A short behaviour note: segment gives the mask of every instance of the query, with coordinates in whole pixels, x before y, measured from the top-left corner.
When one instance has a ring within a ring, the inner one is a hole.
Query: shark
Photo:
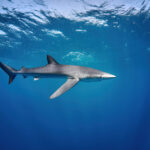
[[[80,81],[82,81],[92,79],[92,80],[96,79],[101,81],[102,79],[106,79],[115,78],[116,76],[112,74],[104,72],[103,71],[87,67],[80,66],[74,65],[67,65],[59,64],[52,56],[48,55],[47,56],[47,63],[45,66],[32,68],[27,68],[23,67],[19,70],[17,70],[7,65],[0,62],[0,67],[3,71],[7,73],[9,77],[9,82],[7,83],[11,84],[17,75],[21,75],[25,78],[29,77],[30,76],[34,78],[34,80],[38,80],[41,78],[61,77],[65,77],[67,78],[66,82],[55,91],[55,92],[48,98],[53,99],[61,95],[73,87]]]

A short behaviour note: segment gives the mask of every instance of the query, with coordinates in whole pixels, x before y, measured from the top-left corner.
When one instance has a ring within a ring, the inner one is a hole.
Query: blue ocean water
[[[23,3],[16,0],[6,0],[0,4],[0,61],[19,70],[22,66],[27,67],[32,67],[43,66],[47,64],[46,55],[48,54],[54,57],[60,64],[67,64],[78,65],[95,68],[116,75],[118,78],[97,82],[81,82],[63,95],[53,100],[49,100],[49,96],[61,85],[65,82],[65,79],[41,79],[38,81],[33,81],[33,77],[24,79],[19,75],[10,86],[8,83],[8,76],[0,69],[0,150],[103,150],[150,150],[150,97],[149,93],[150,75],[150,15],[149,2],[145,1],[136,1],[134,5],[130,2],[121,0],[122,4],[118,1],[113,8],[114,0],[109,3],[96,0],[90,1],[65,1],[61,2],[57,1],[35,0],[29,0]]]

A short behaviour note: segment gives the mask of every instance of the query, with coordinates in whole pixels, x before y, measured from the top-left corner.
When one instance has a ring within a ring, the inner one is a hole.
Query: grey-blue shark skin
[[[24,67],[20,70],[16,70],[0,62],[0,66],[9,76],[9,84],[12,83],[12,82],[16,76],[17,75],[21,75],[25,78],[29,76],[33,76],[35,81],[41,78],[60,77],[66,77],[68,78],[66,82],[57,90],[50,96],[50,100],[51,99],[55,98],[61,95],[70,89],[74,86],[80,81],[87,79],[104,79],[115,78],[116,76],[99,70],[86,67],[71,65],[63,65],[58,63],[55,59],[48,55],[47,54],[47,59],[48,63],[46,66],[34,68],[24,68]]]

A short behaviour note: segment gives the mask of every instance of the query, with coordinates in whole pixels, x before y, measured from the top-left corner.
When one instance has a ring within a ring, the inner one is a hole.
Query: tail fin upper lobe
[[[0,62],[0,68],[4,69],[2,70],[5,71],[9,76],[9,83],[10,85],[16,76],[16,70]]]

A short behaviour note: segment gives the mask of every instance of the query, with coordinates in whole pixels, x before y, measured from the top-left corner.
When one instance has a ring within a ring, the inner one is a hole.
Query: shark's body
[[[62,65],[57,62],[52,57],[48,55],[47,58],[48,63],[47,65],[42,67],[32,68],[26,69],[28,68],[23,68],[20,70],[16,70],[0,62],[0,66],[9,76],[9,84],[11,83],[16,76],[17,75],[21,75],[25,78],[29,76],[33,76],[34,78],[34,80],[38,80],[40,78],[59,77],[67,77],[68,79],[59,89],[50,96],[51,99],[55,98],[59,96],[70,89],[75,85],[81,80],[88,79],[97,79],[112,78],[116,77],[116,76],[102,71],[86,67],[70,65]]]

